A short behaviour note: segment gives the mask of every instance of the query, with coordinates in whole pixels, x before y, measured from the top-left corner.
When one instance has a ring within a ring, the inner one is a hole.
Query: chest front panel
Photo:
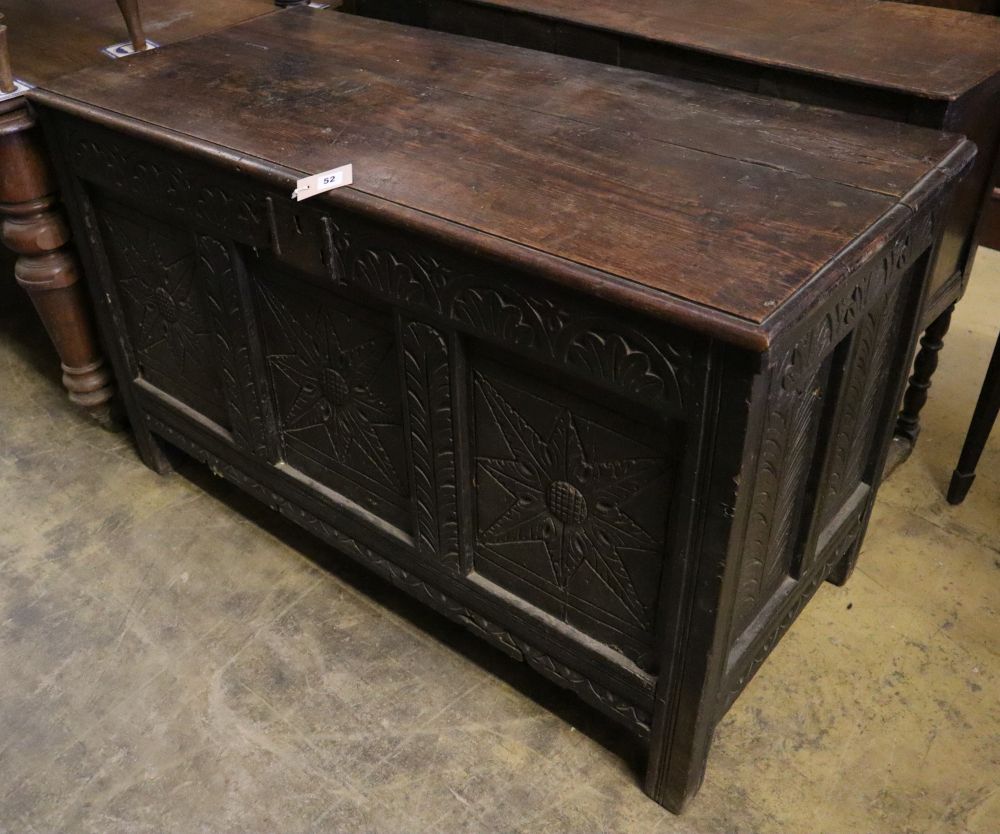
[[[310,207],[93,125],[71,120],[64,136],[134,387],[159,432],[182,447],[196,433],[209,438],[223,460],[309,511],[313,519],[351,542],[348,549],[471,603],[463,616],[514,654],[541,643],[552,653],[535,662],[564,677],[572,666],[596,669],[575,682],[600,692],[596,699],[636,724],[634,708],[648,711],[658,669],[672,564],[692,522],[677,494],[695,482],[697,460],[690,440],[699,430],[709,359],[708,343],[678,329],[622,313],[505,267],[361,218]],[[493,613],[475,621],[470,606]]]
[[[229,422],[221,384],[221,366],[215,359],[215,337],[209,313],[217,303],[203,269],[196,236],[112,200],[101,200],[99,209],[100,225],[110,266],[117,278],[119,302],[129,334],[136,370],[140,377],[228,428]]]

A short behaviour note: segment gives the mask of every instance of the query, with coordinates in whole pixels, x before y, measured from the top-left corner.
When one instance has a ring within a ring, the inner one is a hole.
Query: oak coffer
[[[105,337],[144,461],[162,469],[161,442],[178,447],[408,592],[565,687],[649,741],[648,793],[674,811],[698,788],[714,726],[820,583],[847,578],[864,532],[914,341],[936,231],[952,186],[974,156],[970,142],[937,132],[428,31],[299,8],[135,57],[127,66],[86,70],[32,94],[58,163]],[[352,163],[355,184],[299,202],[290,198],[297,179]]]

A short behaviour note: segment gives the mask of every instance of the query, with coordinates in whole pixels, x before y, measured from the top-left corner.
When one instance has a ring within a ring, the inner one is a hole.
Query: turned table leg
[[[134,52],[141,52],[146,50],[148,46],[140,16],[138,4],[138,0],[117,0],[120,11],[124,18],[129,35],[131,46]]]
[[[957,466],[953,473],[947,496],[948,503],[959,504],[964,500],[975,477],[975,470],[994,424],[1000,412],[1000,338],[998,338],[970,426]]]
[[[0,214],[3,218],[2,240],[17,256],[15,275],[18,283],[29,295],[61,360],[64,384],[72,401],[103,421],[109,417],[109,402],[113,394],[112,379],[99,348],[80,279],[80,268],[71,247],[69,230],[58,204],[56,188],[45,157],[40,132],[22,98],[0,103]]]
[[[949,328],[954,308],[953,303],[936,319],[930,325],[920,339],[920,348],[915,358],[913,371],[904,396],[902,408],[897,418],[896,435],[906,440],[911,445],[915,442],[920,430],[919,415],[926,403],[933,376],[938,366],[939,353],[943,346],[943,339]]]

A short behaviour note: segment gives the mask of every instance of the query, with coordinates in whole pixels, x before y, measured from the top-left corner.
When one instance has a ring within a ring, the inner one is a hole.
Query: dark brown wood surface
[[[626,3],[582,3],[577,0],[473,0],[477,5],[527,13],[660,42],[666,39],[678,46],[720,56],[854,82],[866,86],[919,94],[930,99],[951,99],[959,97],[1000,71],[1000,22],[969,13],[875,0],[785,0],[781,2],[748,2],[744,0],[630,0]]]
[[[107,46],[129,40],[129,34],[115,0],[5,0],[0,8],[9,29],[12,63],[16,77],[39,86],[61,76],[108,60],[101,50]],[[146,37],[160,44],[172,43],[274,11],[273,0],[148,0],[140,5]]]
[[[362,19],[298,9],[270,16],[132,59],[126,69],[93,68],[50,85],[57,94],[144,123],[153,132],[169,129],[299,172],[313,173],[349,162],[355,165],[354,191],[542,253],[754,325],[764,322],[867,229],[904,220],[899,204],[920,199],[921,183],[956,147],[956,139],[941,134],[599,65]]]

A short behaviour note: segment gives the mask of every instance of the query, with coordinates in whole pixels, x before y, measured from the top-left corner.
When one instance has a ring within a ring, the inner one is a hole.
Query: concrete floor
[[[846,588],[824,587],[718,729],[703,790],[681,819],[648,801],[637,784],[642,749],[564,693],[349,564],[192,464],[163,480],[140,465],[126,438],[91,425],[64,402],[49,347],[15,299],[0,302],[0,832],[501,831],[545,832],[1000,831],[1000,659],[1000,432],[995,432],[966,505],[952,509],[942,499],[1000,321],[1000,252],[982,251],[970,292],[952,328],[917,453],[883,489],[858,570]]]

